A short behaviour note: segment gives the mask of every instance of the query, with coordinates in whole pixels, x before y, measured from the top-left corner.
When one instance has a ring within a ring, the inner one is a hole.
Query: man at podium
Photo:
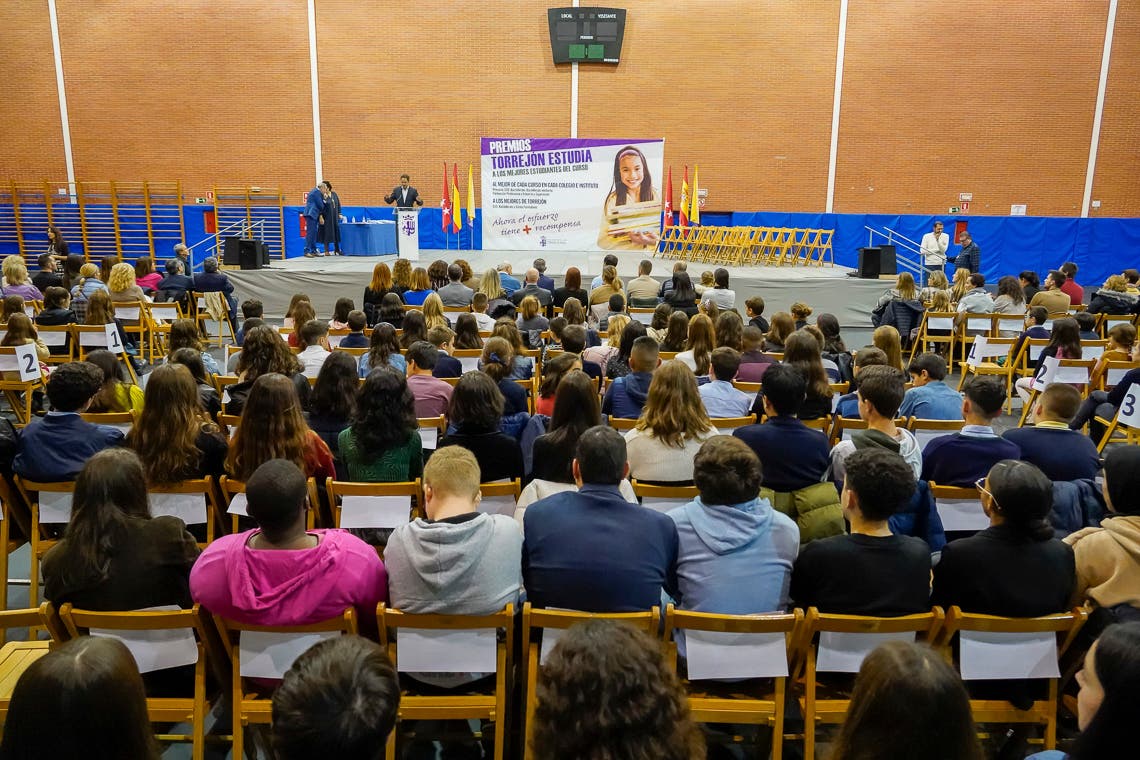
[[[424,202],[419,196],[416,188],[410,186],[410,176],[403,173],[400,177],[400,182],[398,186],[394,188],[391,194],[384,197],[384,202],[388,204],[395,202],[398,209],[404,209],[411,208],[416,205],[423,206]]]

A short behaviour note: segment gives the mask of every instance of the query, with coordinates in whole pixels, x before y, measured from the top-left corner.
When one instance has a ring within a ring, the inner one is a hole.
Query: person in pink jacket
[[[242,623],[272,626],[304,625],[336,617],[349,607],[355,608],[359,622],[365,630],[374,627],[376,604],[387,599],[387,578],[385,569],[374,548],[344,530],[306,530],[306,477],[293,462],[277,459],[261,464],[246,483],[249,516],[257,523],[258,529],[221,537],[210,545],[195,562],[190,575],[191,597],[213,614]]]

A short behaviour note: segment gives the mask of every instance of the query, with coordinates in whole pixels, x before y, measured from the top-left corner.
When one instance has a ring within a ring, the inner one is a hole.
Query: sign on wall
[[[662,179],[664,140],[560,139],[534,138],[483,138],[481,142],[482,228],[484,250],[615,250],[646,251],[654,249],[658,240],[662,209]]]

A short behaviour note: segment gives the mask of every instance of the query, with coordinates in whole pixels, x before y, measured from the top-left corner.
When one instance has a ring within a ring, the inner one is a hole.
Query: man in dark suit
[[[306,219],[306,228],[304,257],[313,257],[322,255],[318,249],[318,238],[321,220],[326,206],[323,182],[308,192],[306,199],[306,203],[303,215]]]
[[[538,285],[540,275],[537,269],[527,269],[525,276],[525,284],[520,288],[510,295],[511,302],[518,306],[526,296],[533,296],[537,299],[544,310],[552,304],[552,293]]]
[[[546,275],[547,265],[543,258],[536,258],[533,263],[533,267],[539,272],[539,277],[537,283],[539,287],[552,293],[555,288],[555,281],[550,277]]]
[[[325,245],[325,254],[330,255],[341,255],[340,244],[340,233],[339,228],[341,209],[339,197],[333,189],[330,182],[326,180],[321,183],[325,191],[326,207],[322,217],[319,240]]]
[[[203,261],[203,272],[193,277],[193,290],[197,293],[219,292],[223,294],[228,306],[229,317],[231,324],[237,324],[236,316],[237,300],[233,293],[235,288],[224,272],[219,271],[219,265],[216,257],[209,257]]]
[[[85,362],[73,362],[61,365],[52,372],[46,390],[52,409],[44,418],[33,421],[21,431],[13,467],[15,473],[31,481],[44,482],[57,482],[74,480],[90,457],[105,448],[122,445],[124,438],[122,431],[113,427],[86,422],[80,417],[102,385],[103,373],[95,365]]]
[[[393,189],[392,193],[384,197],[384,202],[390,204],[394,202],[397,204],[397,208],[404,209],[411,208],[416,205],[423,206],[425,202],[419,197],[417,189],[410,186],[410,176],[403,173],[400,177],[400,184]]]
[[[660,604],[661,588],[676,597],[677,579],[678,531],[669,516],[626,501],[617,487],[629,472],[625,440],[615,429],[598,425],[581,434],[571,468],[579,491],[559,493],[533,503],[526,511],[522,565],[524,583],[530,601],[537,606],[597,612],[643,611]]]

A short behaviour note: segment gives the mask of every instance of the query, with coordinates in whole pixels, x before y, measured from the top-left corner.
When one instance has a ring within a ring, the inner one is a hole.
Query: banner
[[[664,140],[483,138],[481,142],[481,173],[483,249],[491,250],[555,250],[584,251],[607,250],[652,251],[657,245],[661,219]]]

